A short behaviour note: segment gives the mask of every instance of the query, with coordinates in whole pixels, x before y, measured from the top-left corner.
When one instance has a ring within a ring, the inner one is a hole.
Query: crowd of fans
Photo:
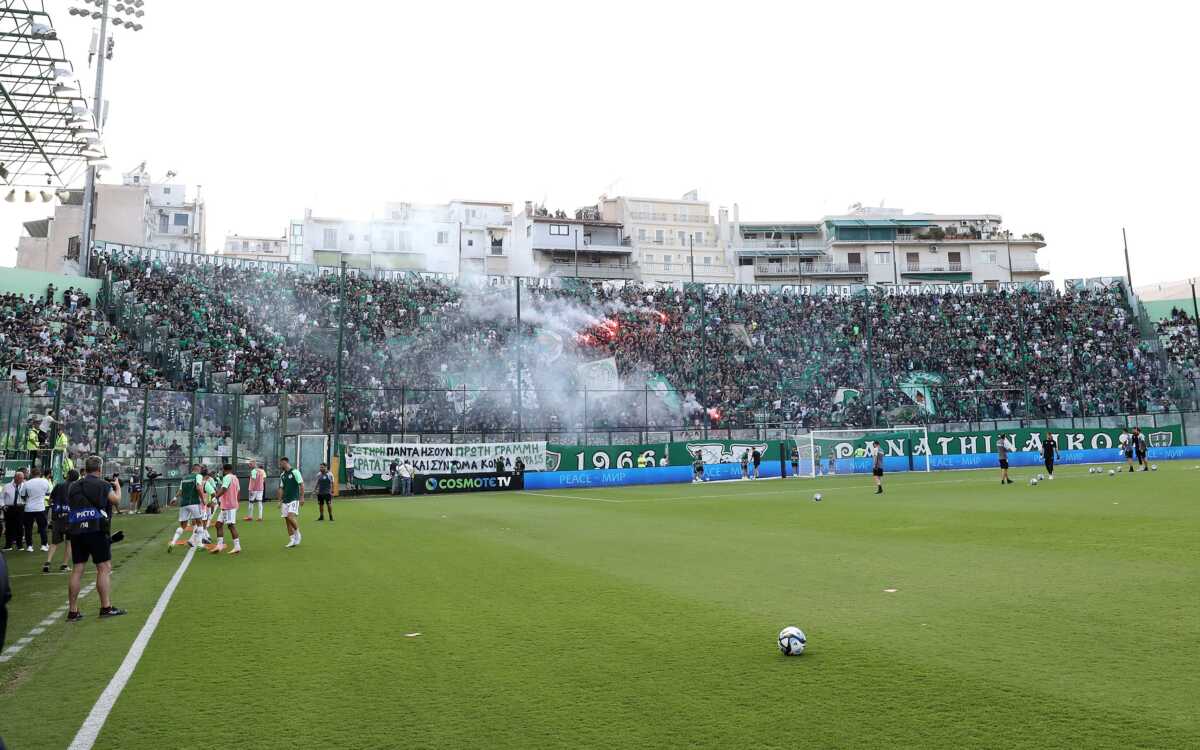
[[[102,263],[123,312],[114,326],[87,303],[65,304],[4,298],[0,338],[5,361],[28,361],[31,374],[71,366],[114,388],[223,389],[247,394],[332,393],[336,377],[339,322],[344,318],[341,429],[353,433],[492,432],[531,430],[743,425],[790,422],[814,427],[916,420],[947,421],[1030,416],[1065,417],[1144,412],[1170,408],[1167,367],[1157,349],[1143,339],[1123,297],[1115,290],[842,297],[700,292],[661,285],[572,285],[523,289],[521,327],[516,322],[514,290],[509,285],[464,289],[437,279],[414,276],[386,279],[211,265],[177,265],[114,253]],[[1181,313],[1159,329],[1173,365],[1196,368],[1196,342]],[[586,390],[577,375],[579,364],[614,357],[624,391]],[[155,397],[149,411],[163,436],[182,426],[170,399]],[[227,439],[230,416],[214,414],[199,420],[216,443]],[[313,398],[287,415],[319,426],[325,404]],[[924,407],[914,399],[913,377],[924,378]],[[647,381],[669,382],[670,392],[645,390]],[[92,406],[79,406],[78,422],[87,423]],[[164,457],[170,444],[146,446]],[[542,346],[546,330],[558,346]]]
[[[1184,378],[1194,380],[1200,379],[1200,332],[1197,328],[1197,321],[1184,310],[1174,307],[1169,316],[1159,321],[1157,325],[1157,332],[1163,349],[1170,363]]]
[[[158,376],[141,356],[137,343],[116,327],[95,307],[87,294],[72,287],[63,292],[60,300],[52,284],[44,296],[9,294],[0,295],[0,362],[4,365],[13,391],[21,393],[43,394],[59,380],[69,378],[113,385],[167,387],[170,381]]]

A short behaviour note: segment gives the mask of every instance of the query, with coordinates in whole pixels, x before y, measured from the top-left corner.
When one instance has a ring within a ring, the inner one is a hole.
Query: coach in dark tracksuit
[[[1057,444],[1050,433],[1047,432],[1043,444],[1043,454],[1045,467],[1051,479],[1053,478],[1054,466],[1054,461],[1061,457],[1057,449]]]

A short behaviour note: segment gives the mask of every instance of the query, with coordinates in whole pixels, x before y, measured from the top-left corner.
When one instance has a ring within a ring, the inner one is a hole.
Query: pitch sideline
[[[113,707],[133,673],[173,594],[195,554],[195,547],[189,549],[176,571],[164,589],[152,611],[131,646],[128,653],[111,680],[99,697],[70,745],[68,750],[91,750]]]

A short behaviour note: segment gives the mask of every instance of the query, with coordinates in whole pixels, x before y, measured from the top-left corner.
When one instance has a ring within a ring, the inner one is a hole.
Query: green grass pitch
[[[1094,476],[1080,466],[1062,467],[1056,480],[1029,487],[1030,469],[1013,472],[1018,484],[1001,487],[995,471],[888,476],[884,496],[872,495],[869,476],[338,502],[336,523],[317,523],[313,501],[302,510],[303,546],[288,551],[281,520],[245,524],[242,557],[196,555],[95,745],[100,748],[687,748],[1200,748],[1200,470],[1179,462],[1142,475]],[[84,600],[85,622],[50,624],[0,669],[0,734],[14,750],[66,747],[121,662],[183,555],[165,552],[172,514],[118,520],[131,539],[116,549],[115,600],[130,616],[101,623],[95,593]],[[65,577],[37,573],[41,554],[8,553],[15,592],[7,643],[23,638],[65,601]],[[785,625],[799,625],[809,636],[808,652],[792,659],[777,653],[775,635]]]

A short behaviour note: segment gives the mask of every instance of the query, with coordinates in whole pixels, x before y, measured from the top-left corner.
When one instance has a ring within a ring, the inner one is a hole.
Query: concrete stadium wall
[[[43,297],[48,286],[52,282],[56,288],[56,301],[62,301],[62,291],[69,287],[81,288],[94,302],[101,288],[101,280],[78,276],[68,276],[54,273],[14,268],[0,268],[0,294],[16,293],[24,295],[35,294]]]

